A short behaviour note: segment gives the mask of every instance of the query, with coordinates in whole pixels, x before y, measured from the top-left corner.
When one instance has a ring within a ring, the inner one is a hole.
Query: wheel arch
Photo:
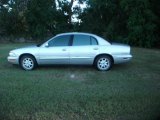
[[[95,65],[96,59],[101,56],[109,56],[111,58],[112,62],[112,64],[114,64],[114,60],[112,55],[104,53],[102,54],[98,54],[94,59],[93,65]]]
[[[21,58],[26,55],[31,56],[35,59],[37,65],[37,60],[34,55],[33,55],[29,53],[24,53],[20,55],[18,61],[19,65],[20,64]]]

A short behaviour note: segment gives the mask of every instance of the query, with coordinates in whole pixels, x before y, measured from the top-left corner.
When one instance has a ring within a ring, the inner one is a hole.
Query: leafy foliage
[[[42,1],[36,0],[31,0],[33,1],[29,1],[27,7],[28,9],[26,11],[26,18],[28,23],[29,29],[30,34],[31,34],[35,37],[43,37],[47,34],[47,30],[50,30],[50,27],[54,26],[55,17],[51,14],[54,14],[54,12],[56,8],[52,1],[53,0],[40,0]]]
[[[21,6],[19,5],[18,4],[18,0],[14,2],[9,1],[5,0],[3,0],[2,4],[1,2],[0,13],[0,34],[5,35],[12,35],[16,36],[21,34],[25,34],[26,28],[27,27],[24,14],[23,15],[23,11],[20,11],[19,7]]]
[[[123,7],[125,12],[126,12],[128,17],[127,21],[128,37],[128,41],[129,43],[141,46],[151,47],[153,44],[155,40],[155,36],[154,34],[156,26],[154,22],[156,17],[152,11],[151,10],[149,6],[149,4],[150,4],[148,0],[139,0],[133,1],[135,0],[125,1],[125,0],[121,2],[121,6]]]
[[[155,22],[158,18],[154,13],[151,8],[151,4],[149,0],[129,0],[131,1],[125,0],[118,1],[114,0],[104,0],[100,2],[101,1],[95,0],[91,0],[87,3],[91,5],[90,6],[82,15],[82,30],[99,34],[104,36],[105,37],[109,37],[109,39],[118,39],[122,41],[130,44],[133,45],[145,47],[150,47],[154,46],[157,41],[155,40],[159,39],[157,35],[156,34],[157,25]]]
[[[3,36],[13,35],[14,36],[29,36],[33,38],[37,38],[42,40],[48,36],[63,32],[76,31],[89,32],[100,35],[107,38],[120,42],[124,42],[132,45],[146,47],[159,47],[160,43],[159,41],[160,37],[160,23],[159,19],[160,15],[160,10],[159,6],[160,2],[159,0],[119,0],[121,1],[113,0],[105,0],[101,1],[97,0],[70,0],[72,1],[64,0],[5,0],[1,0],[0,5],[0,35]],[[78,22],[73,22],[72,19],[73,15],[77,15]],[[84,3],[88,6],[82,10],[80,5]],[[74,2],[79,3],[75,6],[73,6]]]

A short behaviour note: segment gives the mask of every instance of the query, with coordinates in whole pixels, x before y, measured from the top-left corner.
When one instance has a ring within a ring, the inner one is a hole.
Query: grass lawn
[[[0,120],[159,120],[160,118],[160,50],[145,49],[139,48],[132,48],[133,58],[131,62],[124,64],[118,65],[114,65],[110,71],[104,72],[100,72],[92,67],[84,66],[65,66],[39,67],[35,70],[31,71],[25,71],[16,66],[9,64],[6,59],[10,50],[20,46],[24,46],[24,44],[0,44]]]

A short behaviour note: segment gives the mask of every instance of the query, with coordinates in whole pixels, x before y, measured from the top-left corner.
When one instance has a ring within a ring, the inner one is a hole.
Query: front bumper
[[[18,59],[17,57],[8,56],[7,58],[8,62],[12,63],[13,64],[19,64]]]

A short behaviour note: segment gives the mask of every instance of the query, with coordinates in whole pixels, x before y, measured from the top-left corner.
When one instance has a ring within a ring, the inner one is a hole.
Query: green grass
[[[133,60],[129,63],[118,65],[114,65],[110,71],[104,72],[100,72],[96,70],[92,67],[82,66],[65,66],[39,67],[33,71],[25,71],[20,69],[20,67],[9,64],[6,59],[10,50],[20,46],[24,46],[24,44],[0,44],[0,120],[53,120],[101,120],[156,120],[160,119],[160,50],[154,50],[138,48],[132,48]],[[71,77],[74,75],[76,77]]]

